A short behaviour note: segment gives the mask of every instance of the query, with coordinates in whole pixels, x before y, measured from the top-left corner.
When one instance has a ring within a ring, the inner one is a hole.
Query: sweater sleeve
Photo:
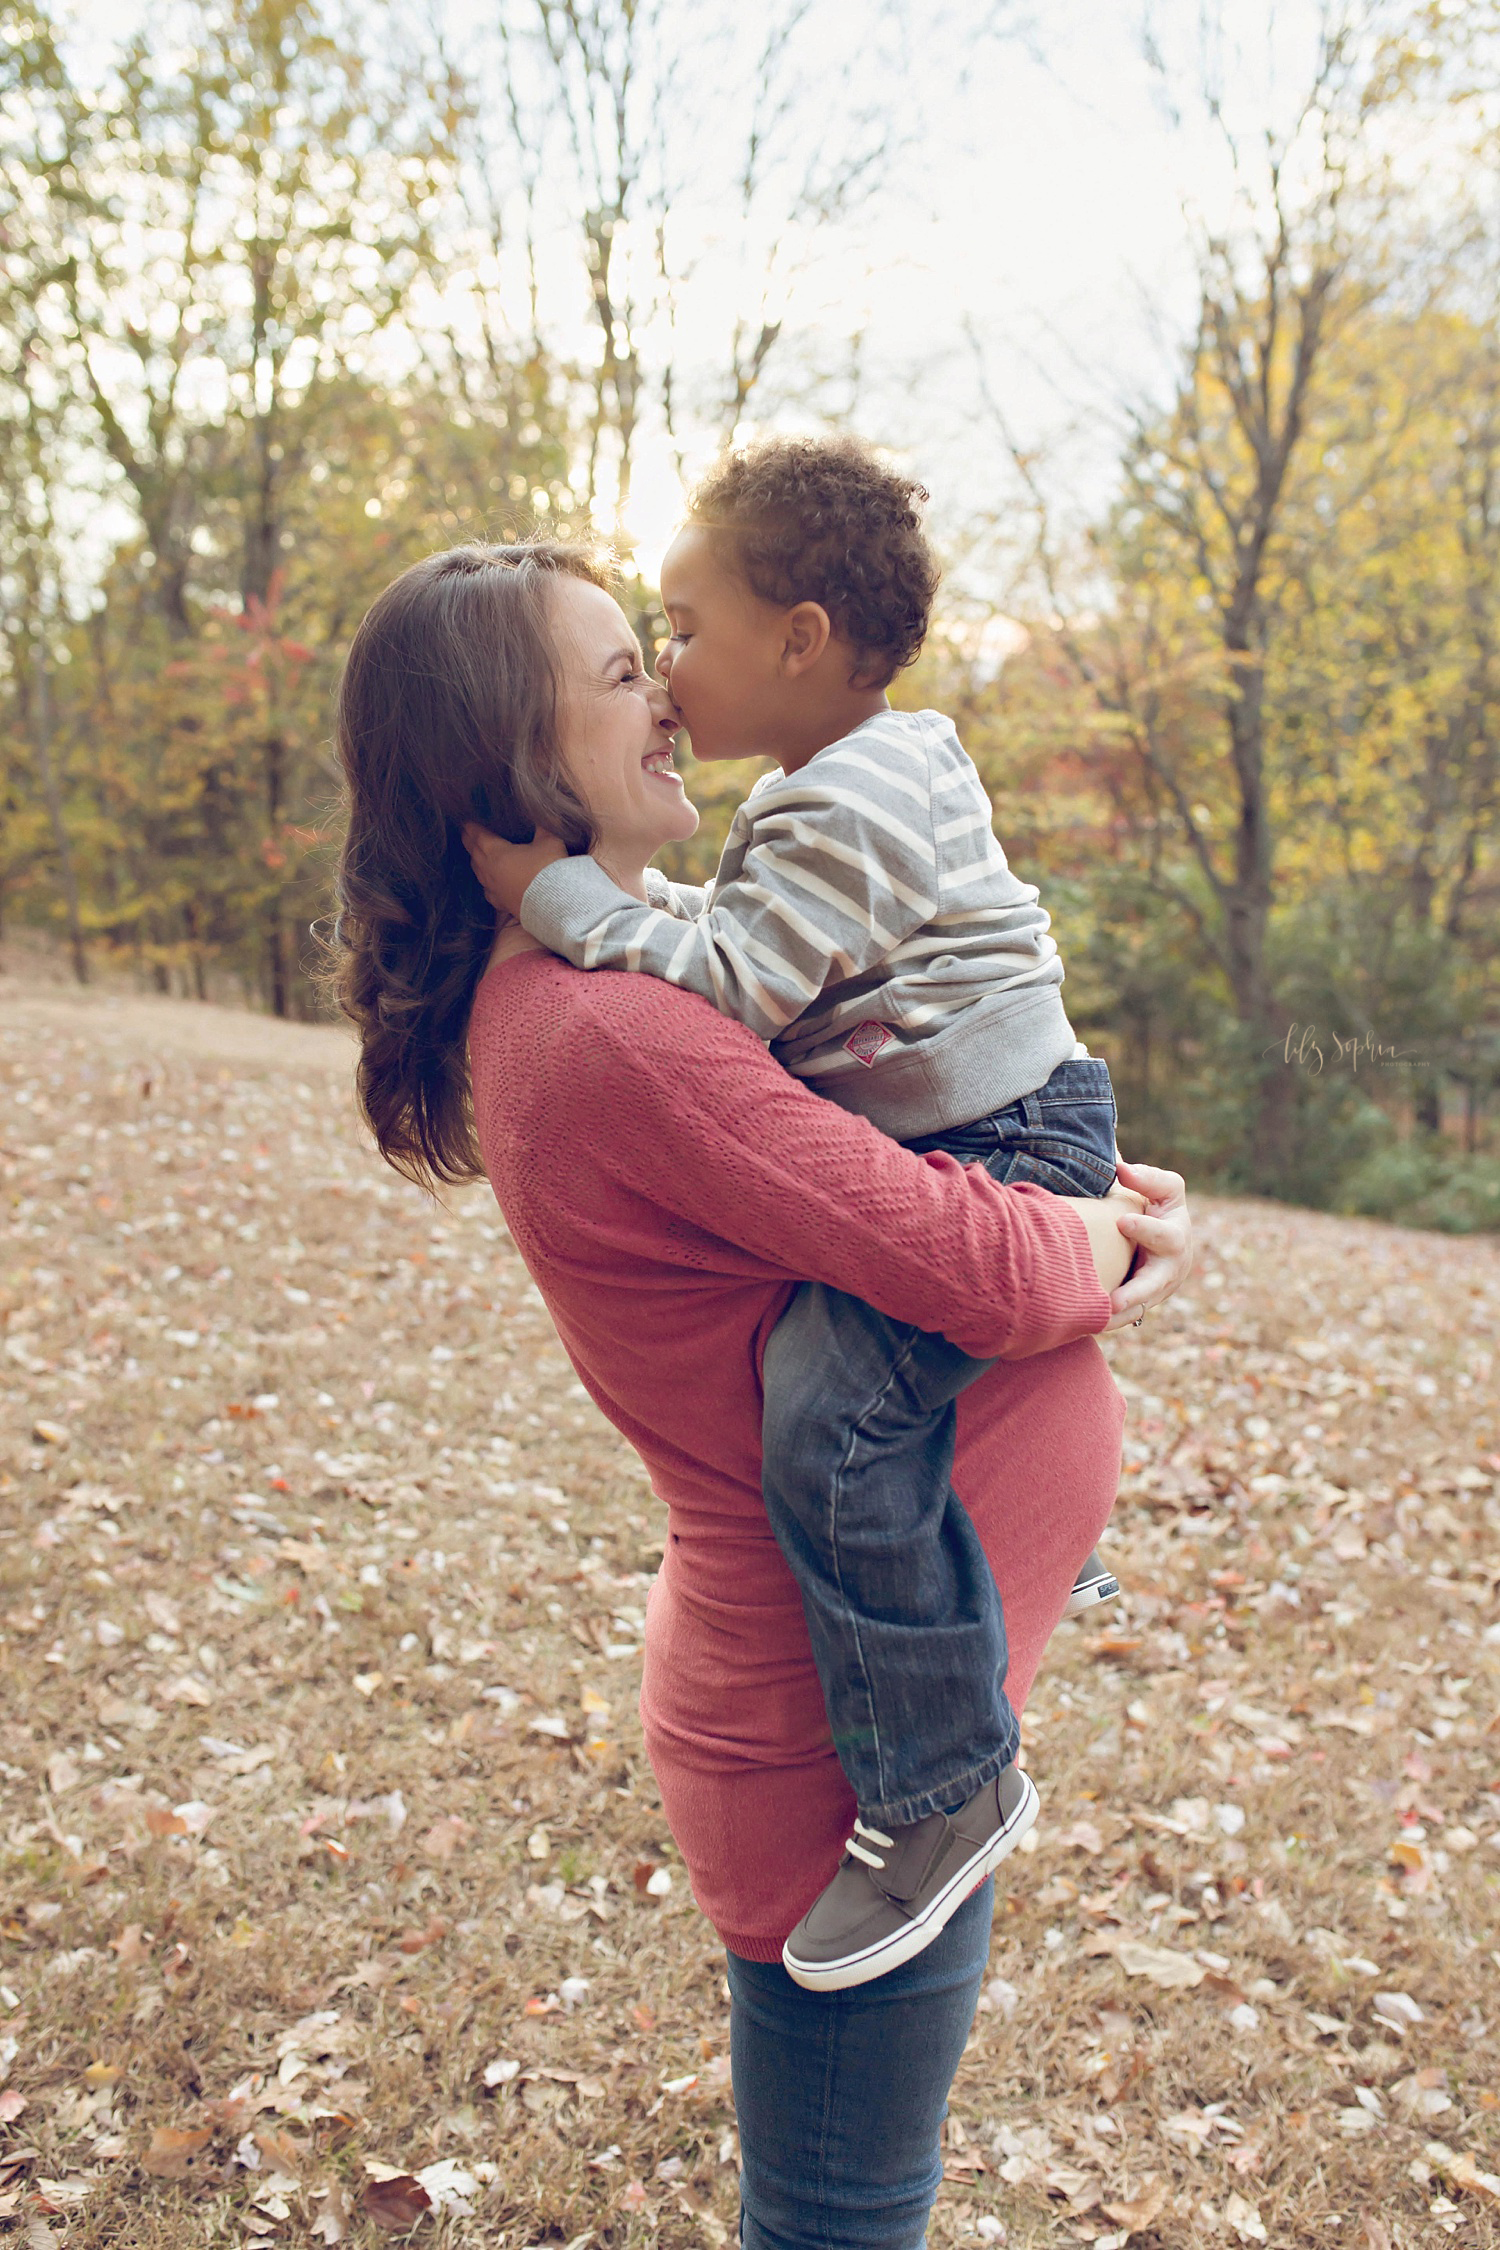
[[[758,792],[735,816],[746,838],[734,872],[715,879],[702,910],[687,921],[625,893],[591,857],[564,858],[543,869],[524,893],[520,918],[531,935],[577,967],[640,970],[700,995],[768,1043],[816,1001],[825,988],[878,966],[938,909],[938,871],[927,766],[906,751],[894,773],[869,751],[841,745],[794,776]]]
[[[611,1119],[611,1131],[589,1154],[618,1180],[621,1196],[643,1196],[675,1215],[684,1244],[689,1229],[737,1246],[767,1270],[790,1280],[815,1279],[859,1297],[895,1318],[947,1336],[973,1357],[1021,1359],[1102,1330],[1110,1318],[1109,1298],[1098,1282],[1085,1229],[1066,1201],[1032,1185],[1007,1187],[945,1155],[915,1156],[862,1119],[822,1099],[785,1073],[743,1027],[658,988],[609,979],[609,1005],[589,1011],[587,1071],[593,1104]]]

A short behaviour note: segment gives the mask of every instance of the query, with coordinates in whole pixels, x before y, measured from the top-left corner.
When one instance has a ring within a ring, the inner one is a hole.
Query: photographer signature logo
[[[1302,1026],[1294,1022],[1288,1029],[1280,1050],[1285,1064],[1319,1075],[1327,1068],[1347,1066],[1354,1075],[1362,1068],[1421,1068],[1421,1060],[1412,1051],[1384,1043],[1368,1032],[1345,1038],[1335,1032],[1321,1033],[1315,1025]],[[1268,1046],[1262,1054],[1270,1055],[1278,1050]]]

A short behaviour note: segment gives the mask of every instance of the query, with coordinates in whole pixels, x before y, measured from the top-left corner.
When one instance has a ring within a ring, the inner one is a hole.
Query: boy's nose
[[[666,641],[658,650],[655,662],[655,671],[664,684],[669,681],[672,659],[671,652],[673,643]]]

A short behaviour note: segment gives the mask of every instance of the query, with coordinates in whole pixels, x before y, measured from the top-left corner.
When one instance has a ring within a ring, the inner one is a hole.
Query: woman
[[[698,1900],[727,1945],[746,2244],[913,2250],[941,2173],[937,2134],[986,1959],[992,1890],[985,1884],[926,1953],[873,1984],[830,1995],[799,1990],[778,1959],[787,1931],[836,1866],[854,1807],[831,1745],[799,1600],[764,1516],[760,1475],[759,1359],[796,1280],[823,1280],[999,1363],[963,1397],[955,1477],[1007,1601],[1011,1698],[1019,1704],[1116,1491],[1122,1403],[1091,1337],[1171,1293],[1190,1262],[1182,1183],[1169,1173],[1130,1173],[1152,1202],[1146,1215],[1000,1186],[981,1170],[911,1154],[785,1075],[752,1035],[693,996],[649,977],[575,972],[510,925],[498,938],[461,844],[469,820],[519,839],[541,825],[599,856],[619,883],[644,898],[651,855],[696,824],[668,755],[676,720],[595,566],[575,548],[462,549],[415,566],[381,596],[355,638],[340,699],[339,740],[351,799],[340,927],[343,1001],[361,1031],[360,1096],[384,1154],[418,1179],[488,1177],[582,1381],[646,1461],[670,1519],[664,1563],[649,1604],[641,1707],[648,1750]],[[1147,1253],[1142,1270],[1109,1298],[1099,1276],[1123,1273],[1122,1235]]]

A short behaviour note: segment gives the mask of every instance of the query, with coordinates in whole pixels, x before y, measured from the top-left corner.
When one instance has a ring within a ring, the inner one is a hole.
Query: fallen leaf
[[[28,2106],[26,2099],[17,2089],[11,2088],[0,2091],[0,2122],[7,2123],[13,2122],[21,2116]]]
[[[421,1840],[420,1848],[424,1856],[441,1863],[449,1860],[473,1832],[472,1824],[456,1814],[450,1814],[439,1819]]]
[[[1191,1988],[1202,1982],[1206,1973],[1202,1965],[1189,1956],[1171,1949],[1152,1946],[1133,1940],[1122,1940],[1113,1946],[1115,1956],[1127,1975],[1144,1977],[1162,1988]]]
[[[407,1930],[398,1941],[398,1950],[405,1955],[415,1955],[428,1947],[441,1941],[448,1933],[448,1923],[435,1917],[424,1931]],[[373,1976],[367,1976],[358,1981],[374,1983]],[[352,1978],[346,1981],[356,1981]]]
[[[165,2179],[180,2179],[188,2176],[194,2158],[206,2148],[212,2137],[211,2128],[185,2129],[159,2126],[153,2129],[151,2142],[142,2160],[143,2169],[152,2176]]]
[[[1056,1840],[1060,1848],[1080,1850],[1091,1856],[1096,1856],[1104,1850],[1104,1839],[1097,1825],[1087,1820],[1080,1820],[1061,1832]]]
[[[1168,2117],[1160,2122],[1159,2129],[1163,2136],[1178,2140],[1201,2149],[1212,2139],[1218,2120],[1216,2116],[1199,2109],[1189,2109]]]
[[[1224,2206],[1224,2220],[1242,2242],[1267,2242],[1268,2236],[1257,2207],[1235,2192],[1230,2194]]]
[[[110,1942],[110,1948],[116,1952],[120,1967],[136,1967],[150,1959],[151,1935],[139,1924],[129,1924]]]
[[[455,2159],[443,2159],[423,2168],[415,2177],[417,2184],[426,2192],[434,2209],[465,2212],[480,2191],[480,2183],[473,2173]]]
[[[266,1744],[247,1749],[209,1736],[201,1736],[200,1741],[221,1763],[223,1772],[230,1775],[245,1775],[274,1762],[276,1752],[272,1745]]]
[[[48,1788],[54,1796],[60,1796],[77,1787],[82,1778],[82,1769],[67,1752],[58,1752],[48,1759],[46,1771]]]
[[[310,1576],[327,1568],[331,1559],[327,1548],[316,1542],[299,1541],[289,1537],[282,1537],[277,1550],[281,1558],[293,1562],[306,1575]]]
[[[328,2245],[335,2245],[344,2241],[352,2211],[342,2185],[337,2179],[331,2179],[327,2187],[320,2191],[320,2206],[310,2222],[310,2231],[314,2238]]]
[[[384,2231],[406,2232],[433,2208],[432,2199],[417,2177],[411,2174],[399,2174],[391,2179],[370,2182],[363,2191],[362,2204],[365,2215]]]
[[[1402,1991],[1376,1992],[1372,2002],[1372,2012],[1378,2021],[1404,2035],[1407,2029],[1426,2020],[1423,2010],[1408,1993]]]
[[[37,2178],[35,2184],[36,2195],[48,2211],[55,2215],[63,2213],[85,2201],[95,2184],[91,2177],[77,2176],[59,2179],[42,2176]]]
[[[1446,2167],[1450,2181],[1489,2202],[1500,2204],[1500,2175],[1481,2170],[1471,2154],[1464,2152],[1455,2156]]]
[[[308,2144],[297,2139],[284,2129],[269,2127],[257,2130],[253,2136],[254,2144],[265,2160],[274,2170],[298,2176],[309,2153]]]
[[[1151,2178],[1144,2181],[1134,2198],[1102,2205],[1105,2214],[1124,2230],[1125,2237],[1150,2227],[1166,2206],[1168,2188],[1161,2179]]]

